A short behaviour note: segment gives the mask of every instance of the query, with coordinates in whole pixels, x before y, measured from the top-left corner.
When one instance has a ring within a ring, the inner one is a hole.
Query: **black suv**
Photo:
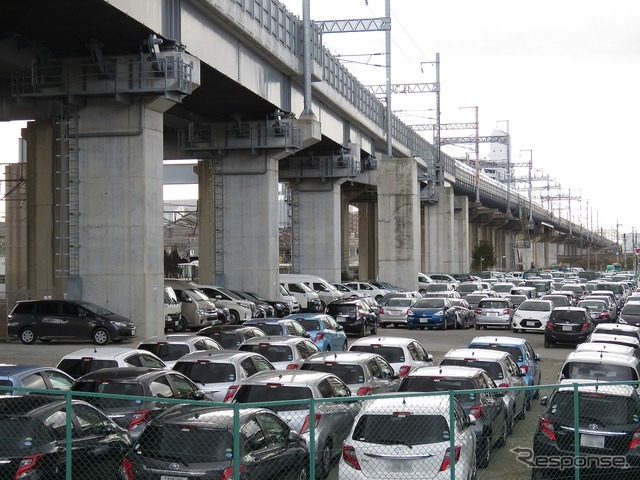
[[[72,434],[70,440],[73,478],[78,480],[109,479],[119,478],[118,472],[124,453],[131,447],[131,442],[125,430],[118,426],[103,413],[84,401],[73,399],[71,405],[71,416],[67,412],[67,400],[63,397],[55,395],[26,395],[4,398],[0,403],[0,469],[0,479],[64,479],[66,470],[67,440],[66,429],[67,423],[71,422]]]
[[[487,392],[481,390],[497,388],[494,381],[483,369],[470,367],[454,366],[432,366],[417,368],[404,377],[397,392],[424,392],[460,390],[480,390],[476,392],[467,392],[454,395],[467,414],[472,415],[475,420],[474,428],[476,435],[476,455],[478,467],[484,468],[488,467],[493,446],[500,447],[504,446],[508,433],[508,423],[505,403],[502,398],[503,394],[499,392]]]
[[[101,369],[83,376],[76,380],[72,388],[73,391],[97,394],[96,396],[82,396],[82,398],[103,411],[121,426],[127,429],[132,438],[137,438],[152,418],[160,412],[176,404],[164,402],[160,399],[171,399],[200,400],[205,398],[204,393],[188,378],[177,371],[136,367],[117,367]],[[127,395],[135,398],[110,398],[105,394]],[[148,397],[143,400],[139,397]]]
[[[325,312],[334,317],[338,324],[344,328],[345,333],[354,333],[363,338],[369,330],[374,336],[377,332],[377,316],[362,300],[350,300],[348,301],[335,301],[328,304]]]
[[[549,319],[546,323],[544,337],[544,347],[549,348],[552,344],[561,343],[579,344],[587,340],[587,339],[594,329],[594,325],[587,309],[579,307],[565,306],[567,307],[557,307],[552,310]]]
[[[183,478],[234,479],[234,457],[241,459],[239,478],[272,479],[299,479],[308,477],[309,453],[304,440],[273,412],[263,408],[248,408],[239,410],[238,425],[234,423],[234,408],[191,405],[177,405],[158,415],[142,434],[132,450],[122,460],[122,471],[126,475],[118,478],[156,478],[179,479]],[[234,435],[237,428],[240,433],[239,452],[235,453]]]
[[[47,342],[54,338],[71,338],[83,340],[90,340],[99,345],[105,345],[112,341],[116,342],[136,337],[136,326],[130,319],[116,314],[100,306],[84,301],[62,300],[30,300],[18,302],[7,317],[8,336],[18,336],[23,344],[34,344],[39,337],[42,342]]]
[[[259,328],[254,326],[232,325],[223,325],[221,326],[212,326],[206,327],[198,331],[195,335],[206,336],[216,341],[225,349],[237,350],[238,348],[245,340],[256,337],[267,337],[266,333]]]

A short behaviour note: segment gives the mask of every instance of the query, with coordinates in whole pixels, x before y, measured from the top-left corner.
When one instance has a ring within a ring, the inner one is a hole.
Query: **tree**
[[[495,254],[493,245],[487,241],[481,241],[474,249],[472,255],[472,270],[477,271],[481,271],[496,265]]]

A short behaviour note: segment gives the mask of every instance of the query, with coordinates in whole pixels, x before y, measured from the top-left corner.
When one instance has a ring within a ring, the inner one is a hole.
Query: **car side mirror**
[[[391,377],[392,380],[398,380],[400,379],[400,375],[398,373],[394,373]]]
[[[535,358],[534,356],[535,361],[541,361],[541,357],[540,354],[535,354]]]
[[[526,370],[525,372],[524,368],[519,368],[518,372],[520,377],[522,377],[526,376]]]
[[[205,392],[201,390],[196,390],[195,395],[195,399],[198,400],[204,400],[207,398]]]
[[[433,361],[433,356],[432,354],[428,354],[427,356],[427,360],[429,361]]]
[[[306,332],[305,332],[303,336],[306,338],[311,338],[311,337],[310,333]]]
[[[288,440],[290,444],[306,444],[304,438],[295,431],[294,430],[290,430],[288,436]]]
[[[339,324],[336,328],[337,331],[344,331],[344,327],[340,325]]]
[[[548,396],[547,398],[546,396],[541,398],[540,403],[541,406],[545,406],[546,407],[548,403]]]
[[[469,421],[471,425],[475,425],[476,423],[476,419],[473,415],[469,414]]]

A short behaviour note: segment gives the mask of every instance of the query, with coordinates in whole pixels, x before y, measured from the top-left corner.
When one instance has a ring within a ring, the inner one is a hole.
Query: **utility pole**
[[[466,109],[471,108],[475,110],[475,171],[476,182],[475,195],[475,202],[480,203],[479,187],[480,183],[480,169],[479,146],[480,141],[479,134],[479,106],[473,106],[471,107],[460,107],[460,109]]]
[[[525,152],[529,152],[528,171],[528,175],[529,185],[528,192],[529,214],[529,221],[530,225],[533,221],[532,202],[532,184],[533,178],[532,174],[533,170],[532,153],[532,149],[525,149],[520,151],[520,153]],[[531,224],[530,227],[531,229]]]

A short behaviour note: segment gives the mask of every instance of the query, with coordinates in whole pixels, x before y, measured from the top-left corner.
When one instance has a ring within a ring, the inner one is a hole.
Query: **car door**
[[[378,381],[378,390],[374,390],[374,394],[388,392],[396,391],[399,385],[400,380],[398,375],[396,375],[392,366],[382,357],[379,357],[372,360],[379,366],[380,378],[376,380]]]
[[[338,402],[332,402],[324,405],[332,406],[335,417],[334,428],[337,433],[334,438],[341,443],[345,439],[349,432],[356,416],[360,410],[360,402],[354,401],[355,402],[342,401]],[[340,398],[351,397],[351,392],[345,383],[335,376],[331,376],[326,379],[331,388],[333,398]]]
[[[37,303],[35,311],[35,326],[40,337],[63,337],[69,334],[66,330],[66,323],[61,314],[59,301],[41,301]]]
[[[496,392],[489,392],[479,391],[475,394],[479,397],[477,402],[483,406],[483,414],[488,420],[491,425],[492,437],[492,442],[497,441],[501,434],[506,417],[506,405],[502,398],[500,393]],[[485,372],[481,372],[479,377],[477,377],[478,383],[478,387],[483,390],[486,389],[494,389],[498,387],[490,376]]]
[[[96,322],[96,318],[93,313],[73,303],[67,302],[61,302],[60,308],[61,310],[61,318],[67,332],[64,336],[90,339],[92,336],[92,332]]]
[[[175,398],[187,400],[195,400],[201,398],[198,387],[190,380],[181,374],[172,372],[168,372],[167,375],[173,387]]]
[[[520,387],[525,386],[525,378],[520,373],[520,368],[510,355],[505,357],[507,366],[507,375],[509,375],[509,385],[513,387]],[[521,412],[525,401],[525,390],[521,389],[513,392],[516,399],[516,411],[517,413]]]
[[[533,385],[540,385],[541,379],[541,370],[538,358],[535,352],[528,342],[524,344],[529,360],[529,370],[533,379]]]
[[[326,317],[319,320],[323,325],[323,331],[325,336],[332,351],[338,351],[343,349],[344,343],[343,339],[339,338],[338,326],[336,322],[330,318]]]
[[[282,478],[282,474],[294,474],[304,466],[307,467],[308,460],[303,456],[304,450],[300,448],[291,448],[289,439],[290,427],[282,420],[273,413],[263,412],[256,415],[256,419],[260,425],[265,436],[266,442],[266,448],[263,453],[263,461],[266,467],[269,463],[270,470],[267,474],[272,478]],[[254,478],[263,478],[257,476]]]

